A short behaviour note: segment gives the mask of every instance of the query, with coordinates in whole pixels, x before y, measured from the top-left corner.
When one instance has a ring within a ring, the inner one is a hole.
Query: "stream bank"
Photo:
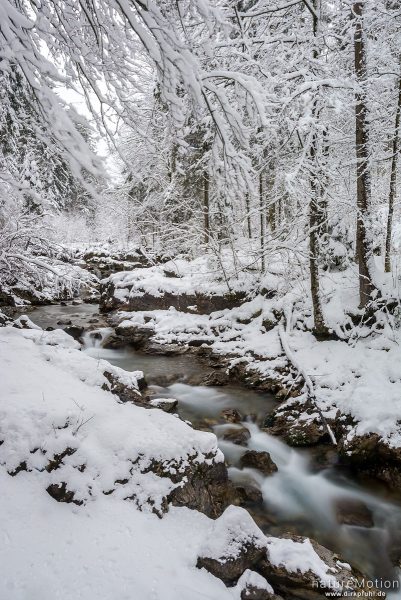
[[[127,344],[117,348],[104,348],[103,344],[112,331],[106,327],[97,328],[105,324],[95,305],[76,305],[39,307],[30,311],[30,318],[42,327],[81,327],[87,332],[82,333],[85,353],[127,370],[143,370],[149,385],[147,394],[150,399],[174,399],[178,401],[176,409],[182,418],[189,420],[197,427],[215,432],[229,468],[229,476],[236,489],[233,501],[247,508],[265,533],[281,536],[285,534],[309,536],[338,553],[369,576],[387,579],[397,577],[395,568],[399,563],[401,552],[401,497],[373,480],[357,481],[352,472],[338,461],[336,453],[327,445],[320,445],[313,449],[294,449],[261,429],[266,416],[278,405],[274,395],[252,390],[232,382],[226,386],[192,385],[197,381],[201,381],[210,370],[210,359],[207,363],[193,352],[169,355],[144,353]],[[246,451],[268,452],[279,469],[266,476],[261,470],[242,464]],[[245,430],[249,433],[233,441],[227,434]]]

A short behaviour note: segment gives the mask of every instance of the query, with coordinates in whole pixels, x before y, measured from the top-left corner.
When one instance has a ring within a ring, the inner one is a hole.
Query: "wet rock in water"
[[[215,425],[219,424],[218,423],[217,419],[216,419],[212,417],[205,417],[203,418],[192,422],[192,427],[195,429],[205,431],[212,431]]]
[[[47,328],[46,326],[45,331],[55,331],[55,328],[50,326],[48,327]]]
[[[92,318],[87,321],[92,324],[97,323],[99,323],[99,319],[97,318]]]
[[[248,441],[250,438],[250,434],[249,430],[245,427],[236,427],[228,431],[223,435],[223,439],[238,445],[246,446]]]
[[[310,463],[311,469],[318,472],[326,468],[333,467],[338,464],[339,460],[337,449],[337,447],[322,445],[314,447],[310,447]]]
[[[224,409],[221,411],[221,415],[224,420],[230,423],[237,424],[243,421],[243,417],[239,411],[237,409],[233,408],[227,408],[229,409]]]
[[[172,356],[184,354],[187,352],[187,348],[185,346],[181,346],[177,344],[160,344],[154,341],[150,341],[143,346],[143,351],[148,354],[160,355],[167,356]]]
[[[102,343],[102,347],[105,349],[117,349],[122,348],[126,346],[126,342],[123,338],[113,333],[111,334],[110,334],[104,339]]]
[[[83,303],[82,299],[80,299],[76,298],[78,299],[73,299],[72,301],[72,305],[79,305]]]
[[[57,325],[68,326],[72,325],[72,321],[70,320],[66,320],[60,319],[62,320],[57,321]]]
[[[234,583],[248,569],[252,569],[264,556],[266,552],[266,539],[247,511],[238,507],[229,506],[222,515],[212,524],[212,528],[204,546],[200,551],[196,566],[205,569],[229,585]]]
[[[94,340],[100,340],[102,339],[102,335],[101,332],[97,331],[93,331],[89,333],[90,338]]]
[[[244,483],[243,484],[235,485],[235,491],[236,501],[235,503],[241,506],[256,505],[261,505],[263,502],[263,496],[261,490],[257,487],[253,485]]]
[[[391,447],[376,433],[369,433],[362,435],[352,435],[353,423],[341,431],[341,436],[338,447],[340,457],[342,461],[350,465],[358,470],[358,474],[377,478],[385,483],[392,489],[399,489],[401,486],[401,447]]]
[[[277,466],[271,458],[270,454],[265,451],[261,451],[249,450],[241,457],[240,462],[242,468],[253,468],[258,470],[262,472],[263,474],[268,475],[275,473],[278,469]]]
[[[150,338],[154,335],[154,330],[152,326],[148,325],[142,325],[134,323],[130,323],[124,322],[127,324],[121,324],[116,327],[115,332],[117,336],[125,340],[125,342],[131,345],[136,348],[139,348],[146,344]]]
[[[100,299],[100,295],[99,292],[95,291],[93,291],[90,293],[85,295],[82,299],[85,304],[98,304]]]
[[[187,381],[186,377],[184,373],[155,374],[149,373],[147,376],[148,380],[151,385],[163,387],[167,387],[179,381]]]
[[[67,334],[71,336],[77,341],[81,342],[82,340],[82,336],[84,332],[84,327],[76,326],[68,326],[64,328],[64,330]]]
[[[339,524],[342,524],[360,527],[370,528],[374,526],[374,522],[372,513],[366,505],[365,503],[357,499],[344,498],[336,501],[335,506],[336,517]]]
[[[161,409],[165,412],[170,413],[175,413],[178,405],[178,400],[171,398],[157,398],[149,401],[149,403],[152,407]]]
[[[302,403],[294,400],[283,407],[278,408],[265,418],[262,428],[269,434],[274,435],[281,436],[288,445],[295,447],[303,447],[312,446],[327,441],[328,435],[313,404],[307,401]]]

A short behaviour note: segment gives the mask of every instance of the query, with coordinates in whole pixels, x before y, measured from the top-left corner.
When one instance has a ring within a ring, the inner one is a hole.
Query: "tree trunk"
[[[247,229],[248,239],[252,239],[251,219],[250,208],[250,203],[249,192],[246,192],[245,200],[246,208]]]
[[[260,236],[261,258],[261,268],[263,274],[265,270],[265,255],[264,257],[265,249],[265,211],[263,193],[263,174],[262,170],[259,174],[259,201],[260,223]]]
[[[318,142],[316,128],[312,137],[309,153],[311,164],[311,176],[310,180],[311,196],[309,207],[309,224],[310,284],[314,321],[314,332],[317,337],[329,337],[329,331],[325,324],[321,305],[319,271],[318,261],[319,257],[319,239],[321,234],[324,221],[324,212],[322,208],[322,191],[319,184],[317,172],[317,162]],[[317,40],[318,19],[315,12],[312,16],[313,22],[313,28],[314,44],[313,55],[314,61],[317,61],[319,54],[316,44]],[[312,109],[312,116],[315,123],[318,118],[318,113],[317,98],[315,98]]]
[[[359,267],[359,285],[360,307],[364,309],[371,298],[371,294],[374,289],[370,276],[368,265],[369,246],[366,228],[369,213],[370,185],[368,158],[368,138],[366,97],[364,88],[366,81],[367,68],[366,63],[366,50],[363,26],[363,2],[359,1],[353,4],[352,13],[354,21],[354,57],[355,71],[359,88],[355,95],[355,121],[356,143],[357,173],[357,218],[356,251]]]
[[[204,242],[206,246],[209,244],[210,232],[210,216],[209,193],[209,178],[208,173],[204,170],[203,177],[203,181],[204,185],[203,190],[203,202],[204,224]]]
[[[386,237],[385,250],[385,272],[391,272],[391,248],[392,226],[394,207],[394,203],[396,194],[397,174],[399,143],[400,120],[401,112],[401,75],[398,81],[398,100],[396,112],[394,136],[392,146],[392,156],[391,167],[390,184],[388,206],[388,213]]]

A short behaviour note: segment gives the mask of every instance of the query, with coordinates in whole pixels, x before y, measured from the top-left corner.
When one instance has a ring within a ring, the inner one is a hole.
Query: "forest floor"
[[[0,582],[0,598],[39,600],[49,598],[112,600],[115,596],[145,600],[246,599],[257,590],[263,600],[278,598],[272,588],[284,598],[324,598],[328,589],[342,590],[351,578],[355,589],[358,574],[331,552],[305,538],[265,536],[244,508],[229,505],[229,486],[223,457],[214,434],[193,429],[188,423],[148,402],[142,389],[143,374],[139,371],[129,372],[82,352],[82,345],[62,330],[45,331],[22,317],[0,328],[0,360],[2,367],[2,401],[0,405],[0,474],[4,491],[0,502],[5,534],[0,556],[5,575]],[[275,392],[280,404],[271,425],[277,428],[281,410],[295,446],[327,442],[317,405],[310,406],[301,373],[307,373],[313,382],[318,407],[338,435],[344,452],[353,452],[352,440],[375,436],[372,452],[381,444],[397,452],[401,445],[401,368],[399,358],[400,332],[393,317],[383,312],[377,331],[372,332],[362,318],[357,323],[357,282],[351,269],[323,277],[324,312],[328,323],[339,339],[318,342],[311,332],[311,310],[304,280],[299,277],[286,284],[278,269],[257,285],[257,273],[242,271],[238,278],[226,259],[223,281],[215,276],[221,267],[207,256],[194,261],[177,260],[116,273],[103,281],[101,302],[118,303],[110,321],[125,344],[135,339],[144,352],[174,348],[191,349],[206,357],[221,359],[224,370],[258,388]],[[238,305],[201,315],[193,301],[225,299],[228,282],[230,302]],[[283,333],[300,369],[291,366],[283,349]],[[152,308],[152,297],[156,307],[176,297],[186,308]],[[137,300],[148,303],[149,310],[134,310]],[[383,294],[392,282],[383,281]]]

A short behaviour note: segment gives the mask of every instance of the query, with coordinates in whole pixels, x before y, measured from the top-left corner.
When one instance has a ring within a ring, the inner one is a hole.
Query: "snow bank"
[[[310,543],[294,543],[265,537],[244,509],[231,506],[215,521],[194,510],[173,507],[159,520],[155,514],[173,487],[184,484],[188,465],[220,464],[223,459],[213,434],[194,430],[181,420],[156,409],[149,410],[116,401],[116,397],[101,388],[105,361],[98,361],[80,353],[74,340],[63,332],[20,329],[8,326],[0,329],[0,361],[2,377],[2,394],[0,402],[0,511],[2,526],[0,597],[9,600],[107,600],[139,598],[143,600],[238,600],[243,590],[252,587],[273,592],[267,580],[251,570],[240,570],[238,584],[227,589],[222,581],[196,566],[202,552],[217,557],[238,557],[243,546],[252,545],[263,556],[268,548],[270,559],[300,573],[307,571],[324,584],[330,576],[330,567],[321,561]],[[56,502],[45,490],[61,483],[73,494],[73,501]]]
[[[343,272],[327,273],[322,279],[322,295],[326,323],[343,338],[336,341],[317,341],[310,331],[313,324],[311,304],[307,290],[307,282],[302,280],[293,283],[292,287],[284,286],[275,297],[270,297],[260,294],[238,307],[214,312],[207,316],[174,310],[142,311],[119,314],[125,325],[147,323],[147,327],[154,329],[153,342],[187,344],[196,338],[206,342],[214,353],[226,356],[230,367],[242,363],[250,376],[280,381],[285,389],[293,390],[295,374],[282,372],[288,361],[283,352],[278,334],[278,324],[284,316],[288,319],[287,340],[295,357],[312,379],[320,408],[328,419],[333,419],[339,409],[342,414],[351,416],[355,423],[347,437],[375,433],[390,447],[401,447],[401,365],[400,357],[401,332],[399,319],[383,312],[379,319],[379,328],[374,332],[362,322],[353,323],[349,314],[358,315],[358,280],[352,269]],[[394,297],[398,291],[390,275],[382,274],[380,284],[384,297]],[[266,277],[271,287],[278,284],[270,277]],[[183,288],[188,283],[180,279]]]
[[[0,359],[2,366],[2,400],[0,406],[0,462],[10,474],[21,469],[40,471],[44,488],[63,482],[78,502],[93,500],[112,490],[122,498],[131,498],[143,509],[160,511],[167,496],[178,484],[170,479],[178,472],[185,474],[189,464],[219,462],[223,460],[213,434],[195,431],[184,422],[157,409],[146,410],[131,404],[117,404],[115,396],[99,388],[105,380],[103,373],[107,361],[98,361],[76,350],[72,338],[61,332],[43,332],[36,330],[22,330],[6,327],[0,330]],[[124,373],[128,384],[134,384],[136,378],[141,372],[128,373],[112,367],[119,374]],[[55,338],[60,342],[68,340],[67,347],[48,345],[56,342]],[[151,471],[151,465],[161,465],[158,476]]]

